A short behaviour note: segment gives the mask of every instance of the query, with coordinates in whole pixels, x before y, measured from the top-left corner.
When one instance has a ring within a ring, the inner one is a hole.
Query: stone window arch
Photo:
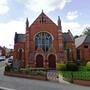
[[[35,37],[35,49],[40,48],[42,48],[44,52],[47,52],[50,47],[51,47],[52,43],[52,37],[49,33],[45,32],[42,32],[38,33]]]

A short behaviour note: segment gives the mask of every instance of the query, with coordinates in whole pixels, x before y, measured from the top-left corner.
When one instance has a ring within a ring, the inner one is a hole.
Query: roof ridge
[[[57,26],[56,23],[53,22],[55,21],[53,21],[43,12],[41,12],[38,16],[33,22],[30,26],[29,28],[40,18],[42,17],[40,16],[43,16],[47,19],[49,20],[54,24]]]
[[[72,40],[74,41],[74,39],[72,34],[70,30],[68,30],[68,32]]]
[[[82,43],[83,45],[83,43],[85,40],[87,36],[88,35],[83,35],[75,39],[75,44],[76,48],[80,46]]]

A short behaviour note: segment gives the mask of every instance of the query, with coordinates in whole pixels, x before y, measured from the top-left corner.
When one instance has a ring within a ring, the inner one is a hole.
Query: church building
[[[69,29],[68,32],[63,33],[62,31],[62,27],[60,17],[58,16],[57,24],[56,24],[42,11],[41,13],[31,25],[29,25],[29,21],[27,17],[26,22],[26,33],[24,34],[18,34],[17,32],[15,33],[14,44],[14,60],[20,61],[21,62],[21,66],[24,67],[42,68],[50,68],[55,69],[57,63],[66,63],[70,60],[75,60],[76,58],[76,51],[73,36]]]

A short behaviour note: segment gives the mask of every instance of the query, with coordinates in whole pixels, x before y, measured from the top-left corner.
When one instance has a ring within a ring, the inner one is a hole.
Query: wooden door
[[[56,59],[55,55],[51,54],[52,55],[49,55],[48,60],[48,64],[49,66],[48,65],[49,69],[56,69]]]
[[[36,67],[43,67],[43,56],[41,55],[37,55],[36,58]]]

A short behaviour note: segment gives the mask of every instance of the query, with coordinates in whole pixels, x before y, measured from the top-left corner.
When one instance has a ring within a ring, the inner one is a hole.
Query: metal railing
[[[72,80],[90,80],[90,71],[64,71],[60,72],[60,75],[61,73],[64,79],[65,80],[72,82],[74,81]]]

